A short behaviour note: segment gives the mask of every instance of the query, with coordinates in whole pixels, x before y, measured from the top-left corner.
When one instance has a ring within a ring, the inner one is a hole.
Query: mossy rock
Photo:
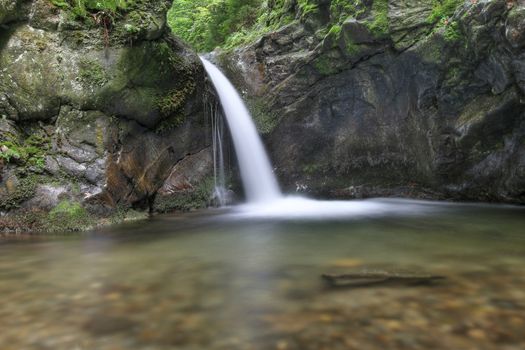
[[[182,191],[167,195],[158,195],[155,199],[153,207],[154,211],[161,213],[166,213],[176,211],[187,211],[204,208],[209,206],[213,190],[214,182],[212,178],[207,178],[192,190]]]
[[[54,208],[49,212],[45,226],[48,231],[58,232],[63,231],[82,231],[90,228],[95,225],[95,220],[80,203],[68,200],[63,200]]]
[[[198,60],[196,56],[190,61],[187,56],[183,59],[180,53],[186,54],[186,48],[173,37],[166,35],[154,41],[142,41],[131,47],[111,47],[92,50],[86,47],[79,48],[61,44],[59,33],[32,29],[28,26],[23,26],[12,33],[0,58],[1,66],[5,68],[0,71],[0,113],[13,120],[50,120],[58,114],[61,105],[67,104],[81,110],[99,110],[109,115],[120,116],[137,121],[141,124],[151,128],[155,127],[161,119],[179,115],[182,108],[195,89],[194,77],[197,71]]]
[[[8,23],[13,21],[17,21],[26,16],[25,10],[22,8],[27,5],[28,0],[0,0],[0,24]]]
[[[42,181],[41,177],[37,175],[30,175],[25,177],[11,176],[5,180],[2,187],[0,187],[0,210],[7,210],[7,211],[19,208],[22,203],[23,202],[33,197],[38,184]]]

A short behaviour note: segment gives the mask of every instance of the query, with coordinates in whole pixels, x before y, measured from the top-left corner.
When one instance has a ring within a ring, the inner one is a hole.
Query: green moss
[[[77,231],[84,230],[94,225],[95,221],[88,212],[84,209],[80,203],[67,200],[63,200],[54,208],[48,213],[48,221],[46,224],[46,228],[50,231]]]
[[[332,0],[331,2],[330,9],[331,19],[333,23],[341,23],[349,17],[358,18],[362,16],[366,11],[366,7],[361,0],[347,1],[349,0]]]
[[[308,164],[303,166],[303,172],[308,175],[312,175],[318,173],[324,167],[320,164],[316,163],[314,164]]]
[[[177,55],[176,55],[174,51],[166,41],[161,41],[159,42],[155,42],[153,48],[153,55],[158,59],[161,66],[167,66],[168,68],[172,68],[176,66],[184,67],[184,63],[182,59]]]
[[[104,86],[109,80],[106,72],[99,62],[89,59],[82,59],[79,63],[79,75],[78,80],[85,85],[92,86]]]
[[[432,11],[427,20],[428,23],[436,23],[448,18],[452,16],[458,7],[465,2],[462,0],[433,0],[433,4]]]
[[[328,35],[330,35],[339,36],[341,32],[342,28],[340,25],[336,24],[331,27],[328,33]]]
[[[321,55],[315,59],[313,63],[314,67],[320,74],[325,75],[329,75],[337,73],[338,71],[337,69],[330,58],[323,55]]]
[[[303,17],[307,16],[315,12],[317,12],[318,8],[318,4],[315,3],[315,1],[307,0],[298,0],[299,10],[300,8],[301,16]]]
[[[186,115],[181,111],[179,111],[168,118],[163,120],[156,126],[155,131],[156,133],[161,134],[179,127],[183,124],[186,119]]]
[[[389,31],[388,6],[388,0],[374,0],[372,6],[372,13],[374,17],[372,21],[365,24],[370,31],[377,37],[381,37],[387,35]]]
[[[37,185],[40,181],[40,177],[36,175],[32,175],[25,177],[21,178],[16,186],[16,189],[12,192],[5,195],[0,196],[0,209],[5,210],[10,210],[18,208],[22,202],[31,198],[34,196]]]
[[[254,99],[248,102],[249,108],[254,120],[258,130],[262,134],[267,134],[271,132],[277,125],[279,121],[278,116],[271,112],[266,108],[266,104],[261,100]]]
[[[113,212],[108,219],[109,223],[113,225],[122,223],[127,221],[131,221],[142,220],[147,219],[149,215],[147,212],[139,211],[122,206],[118,206]]]
[[[182,86],[169,91],[166,95],[157,98],[156,103],[159,110],[162,116],[169,118],[170,125],[176,127],[182,125],[185,119],[185,115],[182,110],[188,98],[195,90],[196,85],[193,79],[187,79]]]
[[[34,134],[20,142],[19,140],[13,139],[0,142],[0,159],[4,159],[7,163],[16,163],[22,166],[33,166],[42,169],[45,163],[45,157],[50,149],[50,140],[42,134]]]
[[[88,18],[90,13],[104,12],[111,13],[115,13],[126,10],[135,3],[135,0],[49,0],[52,4],[68,12],[75,18],[84,19]]]
[[[207,207],[214,187],[214,179],[210,177],[201,182],[193,191],[187,191],[167,196],[158,196],[155,200],[154,206],[156,211],[162,213],[173,211],[188,211]]]
[[[454,42],[459,40],[462,38],[462,34],[459,28],[459,26],[458,22],[454,21],[447,24],[446,24],[445,28],[444,37],[446,41],[450,42]]]
[[[263,36],[268,33],[277,30],[282,25],[287,23],[279,23],[279,25],[269,25],[267,26],[263,25],[257,26],[247,29],[242,29],[229,35],[221,47],[226,51],[230,51],[238,47],[255,41]]]

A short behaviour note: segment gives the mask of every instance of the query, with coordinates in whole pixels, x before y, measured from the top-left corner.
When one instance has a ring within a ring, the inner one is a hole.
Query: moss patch
[[[166,117],[171,115],[177,112],[183,107],[186,102],[188,97],[195,91],[196,84],[195,84],[194,80],[190,79],[186,81],[182,86],[169,91],[166,95],[161,97],[157,99],[157,105],[161,114]]]
[[[90,13],[103,12],[114,14],[118,12],[127,10],[131,5],[135,4],[135,0],[49,0],[52,4],[68,12],[72,17],[80,19],[88,19]]]
[[[2,159],[8,163],[15,163],[24,167],[29,166],[35,167],[38,169],[43,169],[45,162],[45,157],[50,149],[50,140],[42,134],[33,134],[24,140],[20,141],[16,139],[12,139],[0,142],[0,159]]]
[[[160,213],[165,213],[173,211],[188,211],[207,207],[212,193],[213,192],[214,182],[213,178],[208,178],[203,181],[191,191],[187,191],[165,196],[159,196],[155,199],[154,210]]]
[[[448,18],[453,15],[457,8],[465,2],[462,0],[434,0],[432,5],[432,11],[427,20],[428,23],[436,23]]]
[[[7,211],[19,208],[20,204],[25,201],[33,197],[35,193],[38,184],[42,182],[40,176],[36,175],[30,175],[19,179],[17,184],[13,184],[16,186],[15,190],[11,192],[4,195],[0,196],[0,209],[3,210],[7,210]]]
[[[321,55],[314,60],[313,64],[315,68],[320,74],[325,75],[329,75],[334,74],[338,72],[337,68],[334,65],[332,61],[329,57],[322,55]]]
[[[266,107],[265,103],[261,100],[254,99],[248,102],[250,111],[252,114],[253,118],[258,130],[262,134],[267,134],[271,132],[277,125],[279,121],[278,116],[273,113]]]
[[[98,61],[87,59],[82,59],[79,63],[79,75],[78,80],[85,85],[90,86],[98,86],[100,87],[106,84],[109,80],[106,71]]]
[[[445,40],[449,42],[453,42],[458,41],[462,38],[462,34],[459,28],[459,25],[457,21],[452,21],[454,22],[447,22],[445,29],[444,36]]]
[[[361,0],[350,1],[346,0],[331,0],[330,11],[332,22],[337,23],[341,23],[350,16],[357,19],[366,13],[366,7]]]
[[[95,222],[94,218],[84,209],[80,203],[67,200],[63,200],[54,208],[49,212],[45,226],[47,231],[82,231],[94,226]]]
[[[372,6],[372,11],[374,18],[372,21],[365,23],[368,29],[377,37],[381,37],[387,35],[389,31],[388,6],[388,0],[374,0]]]

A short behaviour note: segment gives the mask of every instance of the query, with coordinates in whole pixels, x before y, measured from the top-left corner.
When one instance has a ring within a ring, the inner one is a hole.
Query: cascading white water
[[[211,127],[213,161],[214,177],[214,190],[212,198],[215,205],[222,206],[226,205],[228,201],[228,192],[225,186],[226,181],[225,174],[225,165],[223,147],[223,138],[224,130],[222,114],[220,111],[220,105],[214,98],[213,100],[205,99],[205,109],[210,117]]]
[[[230,130],[238,160],[242,180],[245,192],[248,202],[253,203],[258,203],[274,201],[282,197],[277,181],[272,171],[270,163],[261,140],[250,115],[243,101],[232,84],[217,67],[207,60],[201,57],[204,66],[217,92]]]
[[[201,58],[206,70],[216,89],[231,133],[247,198],[248,204],[235,207],[230,215],[243,218],[274,219],[298,219],[317,220],[342,218],[346,219],[364,216],[382,215],[389,213],[401,213],[413,215],[427,212],[423,205],[407,203],[400,205],[395,201],[375,200],[355,201],[322,201],[290,196],[284,197],[280,192],[277,181],[271,169],[270,163],[251,117],[241,98],[233,86],[218,68],[205,59]],[[219,140],[215,139],[214,156],[220,165],[222,161],[222,148]],[[215,137],[221,139],[221,133],[218,127],[216,118],[213,127]],[[215,169],[216,179],[222,175]]]

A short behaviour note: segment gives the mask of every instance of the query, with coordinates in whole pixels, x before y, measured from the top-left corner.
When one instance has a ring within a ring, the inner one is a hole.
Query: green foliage
[[[345,42],[346,46],[345,47],[347,54],[352,55],[358,53],[360,49],[358,45],[353,42],[350,38],[346,38],[348,39]]]
[[[372,7],[372,11],[374,18],[371,22],[367,23],[368,28],[374,35],[379,37],[388,34],[389,29],[388,10],[388,0],[374,0]]]
[[[49,231],[75,231],[84,230],[94,225],[94,220],[82,206],[80,203],[67,200],[63,200],[54,208],[48,213],[48,221],[46,225]]]
[[[450,19],[453,15],[459,6],[463,4],[464,0],[433,0],[433,6],[432,11],[428,18],[427,17],[427,22],[433,24],[437,23],[435,30],[444,27],[444,39],[448,42],[456,42],[462,38],[462,34],[457,21],[451,21]]]
[[[277,126],[279,119],[278,115],[275,114],[268,110],[267,106],[263,100],[255,99],[255,98],[248,101],[249,108],[251,112],[258,131],[262,134],[268,134]]]
[[[331,27],[328,33],[328,35],[330,35],[339,36],[341,32],[342,28],[341,26],[336,24]]]
[[[212,50],[216,46],[223,43],[228,35],[241,29],[241,27],[235,21],[246,22],[238,17],[239,12],[247,12],[245,9],[239,8],[240,1],[218,0],[213,0],[209,1],[205,0],[181,0],[175,1],[171,9],[168,13],[168,22],[174,33],[193,45],[197,50],[204,51]],[[236,6],[230,6],[231,3]]]
[[[15,162],[24,166],[34,166],[40,169],[44,167],[45,161],[45,156],[50,147],[49,139],[41,135],[35,134],[30,136],[21,143],[17,140],[3,141],[0,142],[0,159],[2,159],[9,163],[11,162]]]
[[[325,75],[329,75],[337,73],[337,70],[334,64],[330,58],[322,55],[315,59],[313,63],[315,68],[320,74]]]
[[[89,13],[93,13],[102,11],[109,13],[115,13],[122,10],[127,10],[130,5],[134,4],[135,0],[50,0],[52,4],[63,9],[68,11],[76,18],[83,18],[87,17]]]
[[[464,0],[433,0],[433,6],[432,11],[427,20],[428,23],[434,23],[439,22],[452,16],[458,7],[463,4]]]
[[[316,1],[308,0],[298,0],[298,4],[301,12],[301,16],[304,17],[318,10],[318,4],[316,4]]]
[[[18,208],[21,203],[26,200],[31,198],[34,194],[38,183],[39,183],[39,177],[35,175],[31,175],[20,179],[13,191],[7,194],[0,196],[0,209],[5,210],[10,210]]]
[[[21,158],[21,153],[20,155],[19,147],[14,144],[10,142],[3,142],[0,144],[4,147],[0,150],[0,159],[2,159],[9,163],[10,162]]]
[[[162,116],[166,118],[159,125],[156,130],[158,132],[164,132],[180,126],[185,122],[185,115],[183,109],[188,97],[195,91],[196,85],[193,79],[188,79],[185,83],[170,91],[165,95],[157,98],[156,101],[157,106]]]
[[[295,20],[301,21],[310,16],[317,16],[320,6],[318,0],[266,0],[262,1],[250,0],[180,0],[174,2],[172,7],[168,14],[168,22],[174,33],[182,38],[195,47],[199,51],[210,51],[217,47],[221,47],[228,50],[256,40],[265,34],[275,30]],[[331,0],[330,5],[330,23],[327,27],[332,29],[331,33],[334,38],[334,31],[339,30],[343,22],[350,17],[357,18],[363,20],[370,15],[367,25],[371,32],[378,37],[388,34],[389,29],[388,10],[388,0],[374,0],[373,2],[361,0]]]
[[[445,26],[444,39],[449,42],[454,42],[460,40],[462,36],[460,31],[458,22],[454,21],[449,23]]]
[[[341,23],[350,16],[354,18],[358,18],[366,12],[366,8],[361,0],[355,0],[351,1],[347,0],[331,0],[330,11],[332,22],[337,23]]]
[[[258,0],[179,0],[174,2],[172,7],[168,14],[168,23],[175,34],[194,46],[199,51],[210,51],[219,46],[229,49],[243,43],[247,43],[266,33],[276,29],[280,26],[289,22],[293,19],[292,8],[289,1],[283,0],[267,0],[262,2]],[[308,4],[308,0],[300,0],[299,5],[306,11],[312,11],[316,5]]]

